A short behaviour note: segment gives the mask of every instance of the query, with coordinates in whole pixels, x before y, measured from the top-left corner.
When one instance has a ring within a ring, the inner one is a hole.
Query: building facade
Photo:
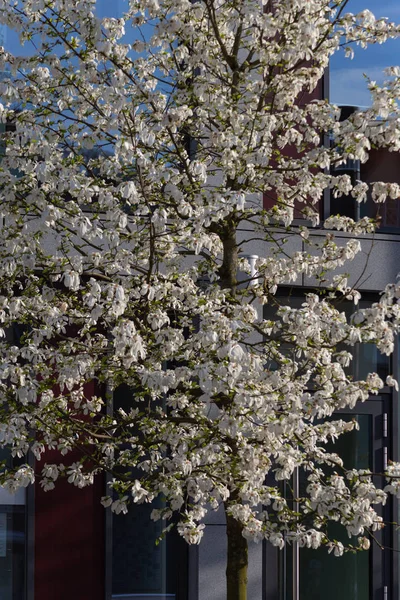
[[[225,600],[225,575],[226,541],[223,511],[208,513],[205,534],[200,547],[188,547],[174,532],[156,546],[154,541],[160,534],[160,526],[149,519],[150,508],[145,505],[133,507],[127,515],[113,515],[101,507],[100,500],[106,489],[106,478],[98,476],[93,486],[80,490],[61,480],[51,492],[45,492],[38,484],[12,497],[0,489],[0,600],[189,600]],[[368,551],[360,554],[350,554],[338,559],[322,550],[314,551],[292,547],[279,551],[266,543],[250,544],[248,598],[254,600],[400,600],[400,590],[398,582],[400,546],[396,529],[388,525]],[[374,301],[385,284],[395,280],[400,267],[400,209],[397,201],[389,200],[377,215],[376,208],[370,200],[359,208],[349,197],[336,202],[327,191],[320,207],[322,219],[333,214],[380,216],[382,222],[377,234],[363,239],[363,252],[352,264],[350,283],[357,283],[366,304]],[[389,460],[399,460],[399,394],[392,388],[384,388],[381,393],[353,411],[343,412],[343,419],[357,419],[361,428],[342,438],[338,450],[344,461],[357,467],[382,472]],[[348,164],[343,167],[353,176],[367,182],[377,180],[400,182],[400,155],[393,153],[373,150],[366,165]],[[384,380],[389,373],[400,380],[400,352],[398,343],[395,352],[389,359],[366,347],[357,347],[354,362],[355,375],[360,377],[369,371],[376,371]],[[278,293],[300,304],[305,292],[312,289],[316,282],[304,275],[298,285],[280,289]],[[384,507],[382,517],[389,523],[400,520],[397,503],[392,500]],[[114,409],[129,401],[129,390],[121,388],[114,396]],[[312,95],[304,98],[304,103],[327,96],[326,78]],[[287,242],[285,249],[289,254],[301,249],[301,241]],[[249,254],[262,255],[267,248],[251,246],[245,249]],[[300,475],[292,484],[300,490],[303,483]],[[316,227],[311,234],[316,237],[323,236],[324,232]],[[47,453],[42,462],[54,462],[51,453]],[[265,198],[265,207],[271,206],[275,198]],[[337,238],[347,239],[349,235],[337,233]]]

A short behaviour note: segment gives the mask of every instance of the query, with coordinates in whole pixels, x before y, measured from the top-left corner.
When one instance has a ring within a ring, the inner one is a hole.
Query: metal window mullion
[[[34,586],[35,564],[35,487],[33,483],[26,489],[26,503],[25,507],[26,513],[26,550],[25,554],[26,562],[25,568],[26,586],[26,600],[34,600]],[[35,458],[31,452],[28,457],[28,463],[33,469],[35,466]]]
[[[105,600],[112,600],[112,574],[113,552],[113,528],[111,508],[105,509],[104,525],[105,529],[104,534],[104,542],[105,546],[104,551],[105,568],[104,579],[104,596]],[[113,416],[114,406],[113,392],[108,383],[106,386],[106,414],[109,416]],[[106,472],[104,480],[105,491],[105,495],[108,495],[110,489],[108,485],[112,478],[110,474]]]
[[[299,552],[299,545],[297,541],[293,543],[292,568],[292,600],[300,600],[300,575]],[[299,470],[300,469],[296,468],[293,474],[293,491],[294,497],[293,508],[295,512],[299,512],[299,503],[297,499],[299,498]]]

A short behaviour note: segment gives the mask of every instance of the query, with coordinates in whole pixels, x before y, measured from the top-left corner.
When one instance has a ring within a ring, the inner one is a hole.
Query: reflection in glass
[[[347,553],[341,557],[336,557],[324,548],[314,550],[302,548],[299,553],[299,571],[300,575],[299,590],[299,600],[365,600],[369,599],[370,577],[370,551],[365,551],[354,554]],[[353,431],[342,436],[335,443],[326,445],[327,452],[335,452],[340,455],[346,468],[352,467],[357,469],[372,468],[371,449],[372,424],[370,415],[364,414],[356,417],[360,427],[359,431]],[[286,566],[285,587],[282,600],[293,600],[292,587],[293,583],[292,578],[293,551],[292,547],[287,547],[285,559]],[[328,532],[330,538],[340,541],[344,544],[352,543],[344,528],[336,523],[332,523]],[[300,495],[304,494],[307,483],[304,471],[300,476]],[[348,421],[354,419],[354,415],[337,415],[342,419]]]
[[[170,531],[160,542],[156,543],[162,533],[165,523],[161,520],[155,522],[151,520],[150,514],[154,508],[161,508],[163,500],[160,496],[151,504],[135,504],[130,506],[127,514],[112,515],[112,597],[118,598],[119,594],[125,599],[146,600],[174,600],[185,596],[185,591],[179,594],[186,584],[185,572],[187,556],[187,547],[185,543],[175,530]],[[121,408],[127,412],[132,408],[132,397],[134,393],[128,386],[122,385],[114,391],[114,410]]]
[[[381,353],[374,343],[358,343],[352,346],[348,345],[344,342],[337,345],[337,351],[347,351],[352,353],[353,358],[349,366],[344,369],[348,376],[356,380],[362,380],[366,378],[369,373],[377,373],[381,379],[385,382],[386,378],[391,372],[391,366],[390,357]],[[264,308],[264,319],[273,321],[276,320],[276,314],[279,305],[299,309],[305,301],[305,296],[280,296],[276,295],[276,305],[266,305]],[[337,304],[338,311],[344,313],[348,322],[350,322],[353,314],[359,309],[366,309],[371,307],[372,302],[368,300],[361,300],[357,307],[351,302],[344,301]],[[294,344],[283,343],[280,347],[280,351],[291,359],[296,360],[296,353],[297,349]],[[277,364],[271,362],[266,365],[266,368],[273,370],[277,368]]]
[[[26,520],[25,489],[19,490],[16,494],[12,495],[2,488],[0,488],[0,600],[25,600],[25,568],[26,546]],[[6,459],[11,467],[11,460],[10,453],[5,448],[0,451],[0,460]]]
[[[386,378],[390,372],[390,357],[381,353],[374,344],[361,343],[363,344],[357,344],[353,364],[354,377],[358,380],[365,379],[369,373],[376,372],[385,383]],[[365,309],[370,307],[372,303],[368,301],[362,300],[359,304],[359,309]]]
[[[385,381],[390,372],[390,357],[381,353],[374,344],[358,344],[358,352],[356,358],[356,371],[355,375],[358,380],[365,379],[370,372],[376,372],[383,381]]]
[[[160,521],[152,522],[149,515],[154,506],[145,505],[131,506],[127,515],[113,515],[113,594],[145,593],[158,594],[166,594],[166,544],[165,539],[156,546],[156,542],[162,531],[162,525]]]

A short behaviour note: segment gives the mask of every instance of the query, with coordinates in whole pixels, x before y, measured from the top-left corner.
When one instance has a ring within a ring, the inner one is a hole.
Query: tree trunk
[[[229,223],[221,233],[219,234],[223,244],[223,262],[219,270],[220,278],[220,284],[222,289],[229,288],[232,295],[235,295],[237,280],[236,280],[238,264],[238,255],[236,235],[236,223]]]
[[[227,526],[227,542],[228,546],[227,553],[227,566],[226,570],[227,586],[227,600],[247,600],[247,580],[248,558],[248,541],[242,536],[243,526],[227,514],[226,516]]]

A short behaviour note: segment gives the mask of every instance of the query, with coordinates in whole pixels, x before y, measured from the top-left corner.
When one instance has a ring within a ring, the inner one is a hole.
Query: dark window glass
[[[370,373],[375,371],[384,382],[391,371],[391,361],[390,357],[381,353],[374,344],[361,343],[354,346],[353,373],[356,380],[365,379],[369,372]],[[362,300],[359,304],[359,309],[364,309],[370,307],[372,303],[371,302]],[[354,310],[354,306],[355,305],[351,305],[353,308],[350,310]]]
[[[353,353],[353,359],[349,367],[346,371],[352,377],[357,380],[365,379],[369,373],[376,372],[385,383],[386,378],[391,372],[391,362],[390,357],[383,354],[378,350],[374,344],[363,343],[359,343],[353,346],[349,346],[344,343],[337,346],[337,350],[345,350]],[[283,306],[287,305],[296,309],[300,308],[305,301],[305,297],[292,295],[288,297],[276,295],[276,305],[269,304],[264,307],[264,319],[274,320],[279,306]],[[361,300],[357,306],[350,302],[342,302],[337,306],[338,310],[344,312],[348,320],[358,308],[363,309],[370,307],[372,302],[365,300]],[[280,351],[295,360],[296,346],[284,343],[280,346]],[[277,364],[272,362],[265,366],[270,369],[277,369]]]
[[[362,552],[355,554],[347,553],[339,558],[327,553],[326,548],[315,551],[308,549],[300,549],[300,600],[338,600],[365,600],[369,598],[369,551]],[[371,415],[358,415],[357,420],[360,426],[360,430],[351,432],[340,437],[335,444],[327,444],[327,451],[339,454],[347,468],[367,469],[372,467],[370,444],[372,432]],[[342,526],[332,523],[329,530],[330,537],[345,544],[352,543],[357,544],[356,538],[350,539]],[[352,415],[339,415],[343,420],[350,421],[355,417]]]
[[[365,551],[354,554],[346,553],[341,557],[336,557],[324,548],[314,550],[301,548],[299,552],[299,600],[364,600],[370,599],[370,551]],[[345,467],[361,469],[373,468],[371,444],[372,432],[372,416],[367,414],[356,415],[360,428],[359,432],[355,430],[340,437],[334,444],[330,443],[326,446],[328,452],[335,452],[341,456]],[[292,566],[295,558],[293,548],[288,546],[285,552],[284,560],[285,564],[285,584],[282,595],[282,600],[293,600],[293,570]],[[348,537],[346,530],[340,525],[333,523],[329,525],[329,537],[341,542],[345,545],[352,543],[357,545],[356,538],[352,539]],[[304,494],[307,483],[304,472],[300,472],[300,495]],[[353,420],[356,416],[340,414],[340,418],[346,421]]]
[[[162,506],[162,499],[158,498],[151,504],[131,505],[127,514],[113,515],[112,566],[112,597],[127,600],[185,600],[187,594],[186,590],[187,578],[187,557],[188,547],[181,537],[172,529],[158,544],[164,525],[162,521],[153,522],[150,517],[151,511]],[[114,411],[121,407],[127,412],[132,405],[132,391],[126,386],[120,386],[114,394]]]
[[[12,495],[2,488],[0,488],[0,600],[25,600],[25,594],[26,541],[26,522],[25,489],[20,489],[16,494]],[[0,460],[7,460],[11,467],[11,458],[10,453],[5,448],[0,451]]]
[[[113,598],[122,595],[127,598],[148,598],[150,593],[152,600],[177,599],[182,597],[179,592],[184,582],[186,568],[182,548],[183,541],[179,539],[175,532],[170,532],[157,546],[155,542],[161,533],[162,525],[160,521],[154,523],[150,518],[151,511],[157,503],[150,505],[139,505],[131,506],[127,515],[113,515],[113,582],[112,586]]]

